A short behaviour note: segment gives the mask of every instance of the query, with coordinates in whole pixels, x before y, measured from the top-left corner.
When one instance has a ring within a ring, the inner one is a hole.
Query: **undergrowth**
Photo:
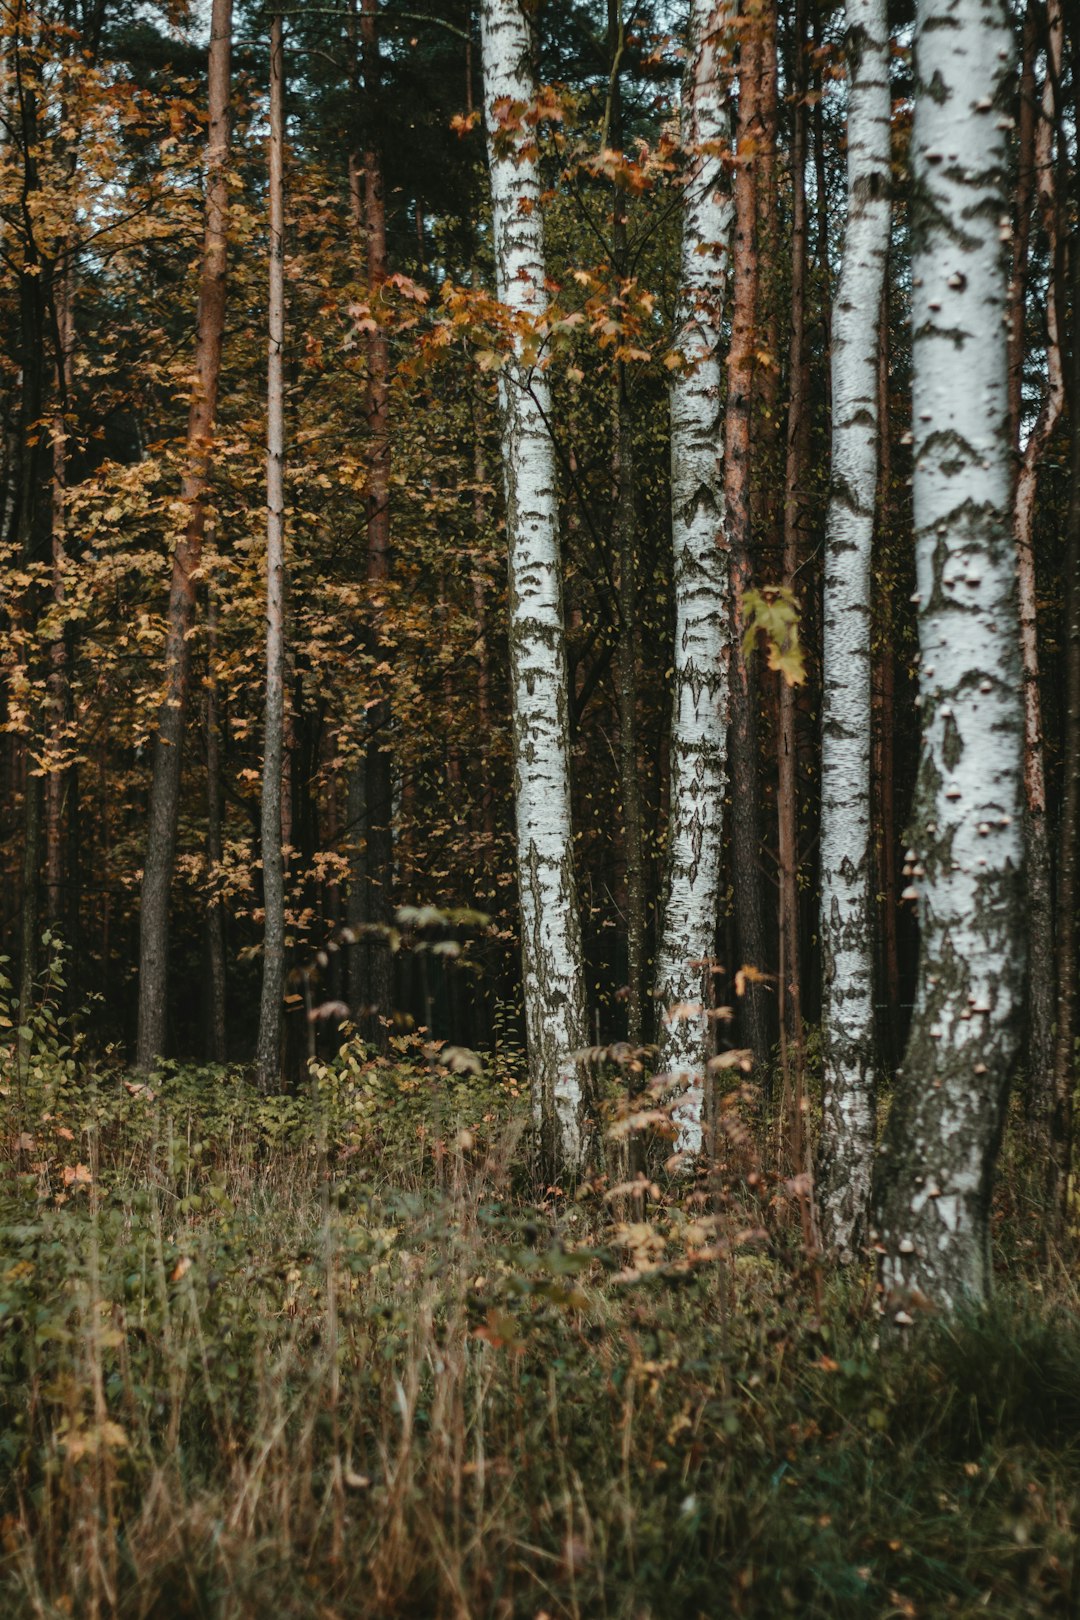
[[[690,1189],[611,1175],[572,1195],[530,1181],[520,1087],[511,1075],[454,1074],[409,1050],[377,1063],[357,1048],[319,1071],[314,1095],[265,1099],[230,1071],[168,1071],[148,1086],[107,1071],[76,1076],[73,1057],[54,1049],[0,1099],[0,1607],[6,1616],[218,1617],[515,1617],[1002,1616],[1080,1614],[1080,1329],[1067,1276],[1037,1268],[1009,1220],[1000,1228],[1000,1290],[992,1311],[904,1336],[878,1319],[872,1276],[820,1277],[804,1254],[792,1184],[767,1171],[733,1123],[719,1172]]]

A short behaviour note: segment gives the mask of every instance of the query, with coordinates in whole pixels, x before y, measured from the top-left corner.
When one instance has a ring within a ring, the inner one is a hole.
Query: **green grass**
[[[764,1174],[749,1188],[745,1144],[709,1189],[629,1211],[594,1187],[576,1200],[530,1187],[513,1082],[354,1061],[324,1075],[318,1116],[309,1098],[263,1099],[226,1072],[177,1073],[134,1093],[119,1074],[78,1082],[63,1061],[39,1066],[26,1100],[6,1096],[0,1141],[0,1609],[6,1616],[240,1617],[566,1617],[1080,1615],[1080,1330],[1067,1280],[1040,1273],[1003,1229],[1001,1290],[991,1312],[901,1337],[878,1321],[871,1278],[825,1279],[822,1310],[782,1180]]]

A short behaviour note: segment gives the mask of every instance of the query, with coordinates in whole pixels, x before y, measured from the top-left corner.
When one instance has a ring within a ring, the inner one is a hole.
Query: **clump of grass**
[[[993,1314],[926,1331],[914,1344],[878,1335],[871,1279],[827,1287],[821,1310],[781,1185],[733,1160],[726,1176],[668,1199],[652,1184],[631,1197],[527,1195],[515,1085],[362,1061],[324,1076],[316,1098],[262,1099],[235,1076],[187,1071],[140,1089],[113,1075],[91,1087],[53,1080],[28,1114],[4,1122],[0,1220],[0,1600],[10,1616],[233,1617],[270,1611],[282,1617],[622,1617],[1074,1614],[1080,1601],[1076,1546],[1080,1517],[1078,1328],[1059,1301],[1008,1291]]]

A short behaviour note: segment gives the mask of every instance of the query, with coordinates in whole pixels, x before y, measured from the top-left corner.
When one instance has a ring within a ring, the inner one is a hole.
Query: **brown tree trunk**
[[[267,373],[267,438],[266,681],[261,826],[264,914],[263,974],[256,1061],[259,1082],[264,1090],[276,1089],[281,1077],[282,1051],[282,1012],[285,978],[285,911],[282,812],[284,725],[285,623],[284,372],[285,291],[284,286],[284,65],[282,16],[274,15],[270,29],[269,228],[268,368]]]
[[[1035,185],[1035,148],[1037,113],[1035,61],[1039,45],[1039,7],[1036,0],[1028,0],[1024,14],[1017,116],[1017,162],[1016,215],[1013,232],[1009,322],[1009,407],[1015,445],[1019,448],[1025,339],[1025,304],[1032,205]]]
[[[490,689],[490,661],[488,644],[486,599],[487,583],[483,559],[483,539],[488,523],[488,481],[483,439],[483,410],[478,392],[474,388],[472,396],[473,460],[474,492],[473,498],[474,546],[472,565],[472,589],[477,661],[477,714],[485,764],[482,768],[481,809],[487,860],[493,856],[495,836],[494,792],[490,778],[489,750],[492,737],[492,715]]]
[[[732,642],[730,756],[735,917],[741,962],[763,973],[768,966],[762,874],[759,801],[761,792],[757,730],[757,683],[742,647],[743,599],[753,581],[753,543],[751,505],[751,424],[754,395],[758,269],[756,233],[757,213],[754,152],[761,135],[761,35],[751,12],[741,45],[734,201],[732,326],[728,357],[728,391],[725,421],[725,498],[731,554],[731,584],[735,634]],[[752,981],[747,984],[744,1003],[745,1042],[753,1052],[759,1074],[765,1077],[771,1044],[771,1024],[766,985]]]
[[[15,517],[17,551],[24,570],[44,562],[47,557],[51,505],[44,492],[46,441],[39,428],[45,405],[45,343],[47,288],[52,266],[40,258],[32,229],[27,229],[22,242],[23,263],[19,277],[19,355],[21,386],[19,399],[18,482]],[[23,840],[20,894],[19,999],[19,1031],[25,1030],[33,1002],[38,964],[40,904],[39,887],[42,840],[42,779],[36,772],[32,751],[39,738],[42,718],[37,698],[30,701],[30,730],[23,747]],[[40,79],[40,64],[17,36],[11,48],[19,55],[20,121],[15,133],[22,167],[21,206],[24,217],[30,220],[40,182],[37,165],[39,133],[37,85]],[[17,610],[31,646],[30,661],[34,667],[38,661],[33,647],[41,609],[40,588],[31,584]],[[20,1034],[20,1058],[28,1056],[28,1037]]]
[[[616,486],[615,539],[619,575],[618,594],[620,617],[617,662],[617,690],[620,736],[619,762],[623,820],[626,902],[627,969],[627,1039],[631,1046],[638,1047],[644,1038],[643,985],[645,946],[645,900],[642,837],[642,804],[637,720],[638,696],[636,631],[637,623],[637,536],[631,418],[626,391],[625,366],[616,366],[615,436],[613,472]]]
[[[613,480],[615,497],[613,547],[618,574],[619,622],[616,679],[620,737],[619,764],[625,871],[627,963],[627,1040],[632,1047],[639,1047],[644,1037],[643,1012],[643,983],[645,944],[645,900],[642,837],[642,803],[638,747],[637,610],[637,531],[631,409],[626,365],[616,361],[614,377],[613,444]],[[610,142],[616,150],[622,150],[623,128],[620,70],[625,39],[621,0],[608,0],[608,30],[610,86],[607,122]],[[618,186],[613,188],[612,255],[615,274],[620,281],[627,275],[627,203]]]
[[[354,1009],[363,1004],[370,1010],[369,1034],[380,1045],[385,1035],[381,1021],[392,1013],[392,960],[381,931],[387,929],[392,918],[393,792],[389,699],[382,694],[366,714],[371,733],[358,769],[363,771],[363,783],[353,783],[350,802],[364,805],[364,824],[353,831],[364,852],[354,863],[353,884],[360,878],[363,886],[351,913],[374,930],[372,937],[355,949],[349,986]],[[368,645],[372,666],[386,661],[388,650],[383,642],[383,590],[391,575],[390,529],[389,344],[385,329],[381,325],[365,336],[368,372],[365,414],[368,434],[368,474],[366,504],[366,576],[370,587]],[[363,93],[366,99],[366,138],[359,162],[362,214],[369,294],[373,305],[388,274],[385,204],[381,156],[373,136],[377,117],[373,106],[381,81],[377,27],[377,0],[360,0],[358,42]]]
[[[891,1073],[900,1061],[900,982],[897,922],[899,898],[896,859],[895,769],[895,658],[893,646],[893,593],[897,585],[888,551],[892,518],[892,445],[890,429],[890,391],[889,286],[887,274],[882,299],[878,353],[879,469],[877,533],[875,537],[878,560],[876,575],[877,634],[871,646],[876,655],[875,706],[872,773],[872,802],[876,807],[876,890],[878,894],[879,988],[885,1003],[885,1015],[879,1027],[885,1053],[885,1067]]]
[[[1062,744],[1063,766],[1062,797],[1058,855],[1057,1010],[1054,1058],[1054,1110],[1052,1128],[1051,1193],[1056,1207],[1062,1211],[1067,1198],[1071,1169],[1072,1101],[1077,1069],[1076,1037],[1077,907],[1080,902],[1078,833],[1080,829],[1080,335],[1074,319],[1070,345],[1070,481],[1064,578],[1066,594],[1065,628],[1065,700]],[[1080,226],[1075,226],[1070,246],[1071,298],[1073,312],[1080,310]],[[1071,39],[1075,115],[1080,115],[1080,38]]]
[[[480,391],[474,386],[470,395],[473,442],[473,499],[474,545],[472,561],[472,593],[476,637],[478,718],[485,762],[487,760],[492,731],[490,664],[487,629],[487,577],[484,561],[483,540],[489,525],[488,475],[484,444],[484,412]],[[481,788],[482,822],[488,860],[493,856],[495,836],[494,792],[490,779],[486,777]],[[465,93],[467,114],[471,118],[474,109],[472,37],[466,40],[465,59]],[[479,272],[474,260],[470,267],[470,285],[475,288],[480,284]],[[473,21],[470,9],[469,28]]]
[[[205,1051],[208,1062],[222,1065],[227,1061],[225,912],[220,895],[220,877],[223,861],[223,828],[220,727],[217,682],[217,604],[212,581],[207,596],[207,680],[204,718],[207,784],[207,832],[206,845],[208,880],[204,919],[206,943],[206,1009]]]
[[[74,326],[69,263],[58,265],[53,286],[57,364],[58,403],[53,426],[52,577],[53,608],[62,611],[66,593],[66,501],[68,472],[67,416],[70,364],[74,346]],[[65,866],[64,810],[71,769],[60,769],[59,758],[53,757],[46,781],[45,830],[45,915],[50,928],[62,928],[65,921]],[[65,749],[64,733],[68,717],[68,667],[66,639],[63,630],[51,640],[46,706],[53,755],[62,755]]]
[[[1039,415],[1020,458],[1014,500],[1014,518],[1025,711],[1024,766],[1027,855],[1027,919],[1029,936],[1026,1071],[1028,1109],[1037,1135],[1046,1143],[1053,1113],[1055,988],[1054,913],[1039,667],[1036,564],[1034,542],[1037,483],[1043,459],[1063,413],[1065,396],[1057,306],[1059,239],[1053,146],[1056,115],[1055,86],[1059,83],[1062,59],[1062,25],[1060,0],[1049,0],[1047,11],[1047,72],[1037,116],[1033,120],[1034,86],[1026,83],[1037,46],[1030,10],[1025,22],[1025,62],[1021,85],[1019,214],[1016,233],[1024,248],[1015,256],[1011,298],[1010,365],[1009,385],[1014,449],[1019,453],[1022,403],[1021,390],[1025,353],[1025,295],[1033,177],[1051,264],[1046,296],[1047,384]]]
[[[805,0],[797,0],[793,62],[794,109],[791,156],[792,210],[790,325],[788,362],[789,384],[784,485],[782,574],[784,587],[795,592],[803,530],[803,492],[806,468],[808,429],[805,324],[807,260],[807,222],[805,177],[807,109]],[[779,988],[779,1018],[786,1059],[792,1050],[795,1056],[795,1089],[801,1093],[802,1057],[802,1024],[799,946],[797,723],[796,689],[783,679],[779,684],[778,770]]]
[[[206,153],[206,216],[200,280],[194,377],[187,432],[187,467],[180,492],[189,513],[184,533],[174,550],[168,607],[164,678],[165,696],[158,713],[154,746],[140,915],[140,948],[137,1068],[146,1073],[165,1052],[167,1014],[169,911],[178,822],[184,725],[190,685],[190,634],[195,620],[197,584],[205,528],[208,482],[220,375],[225,316],[232,0],[213,0],[208,71],[209,126]]]
[[[781,291],[778,264],[780,240],[777,171],[778,99],[779,72],[776,0],[763,0],[759,12],[761,66],[760,105],[761,137],[755,164],[755,179],[759,276],[757,295],[756,340],[759,353],[755,369],[754,484],[752,495],[752,519],[756,536],[756,549],[763,571],[772,572],[781,562],[784,531],[783,490],[780,449],[782,440],[780,334]]]

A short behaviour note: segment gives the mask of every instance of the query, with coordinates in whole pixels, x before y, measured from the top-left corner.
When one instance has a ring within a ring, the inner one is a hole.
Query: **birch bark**
[[[923,740],[911,830],[922,948],[913,1023],[886,1133],[878,1206],[883,1282],[893,1301],[927,1300],[947,1309],[990,1288],[990,1193],[1008,1090],[1017,1057],[1025,964],[1021,922],[1023,703],[1011,510],[1011,454],[1007,370],[1007,277],[1002,244],[1007,232],[1005,113],[1010,84],[1011,33],[1005,0],[921,0],[917,14],[913,240],[913,367],[914,503],[920,646],[919,699],[923,712]]]
[[[549,1154],[572,1171],[582,1166],[584,1152],[581,1080],[572,1053],[585,1043],[587,1032],[582,951],[572,843],[567,679],[555,453],[549,430],[551,392],[529,341],[547,311],[540,178],[533,130],[519,116],[535,100],[529,23],[520,0],[483,0],[481,22],[497,294],[513,325],[512,348],[500,376],[502,458],[509,556],[510,644],[518,866],[526,1024],[533,1105]]]
[[[675,631],[666,894],[654,989],[661,1006],[660,1069],[687,1078],[687,1092],[677,1107],[677,1151],[693,1155],[702,1149],[704,1076],[709,1044],[702,973],[713,953],[718,911],[722,812],[726,781],[728,681],[731,633],[728,599],[729,578],[723,476],[720,334],[731,238],[732,206],[722,158],[730,139],[729,100],[723,65],[735,8],[728,0],[692,0],[688,56],[682,100],[683,144],[689,156],[684,201],[679,325],[674,347],[682,362],[673,377],[670,401]]]
[[[821,803],[821,932],[823,952],[824,1105],[818,1203],[823,1239],[847,1260],[860,1238],[869,1205],[875,1133],[873,1073],[873,933],[870,894],[871,848],[870,783],[871,717],[870,609],[871,565],[879,457],[878,320],[889,240],[890,117],[889,42],[884,0],[846,0],[848,84],[846,233],[832,321],[832,483],[827,522],[824,578]]]

